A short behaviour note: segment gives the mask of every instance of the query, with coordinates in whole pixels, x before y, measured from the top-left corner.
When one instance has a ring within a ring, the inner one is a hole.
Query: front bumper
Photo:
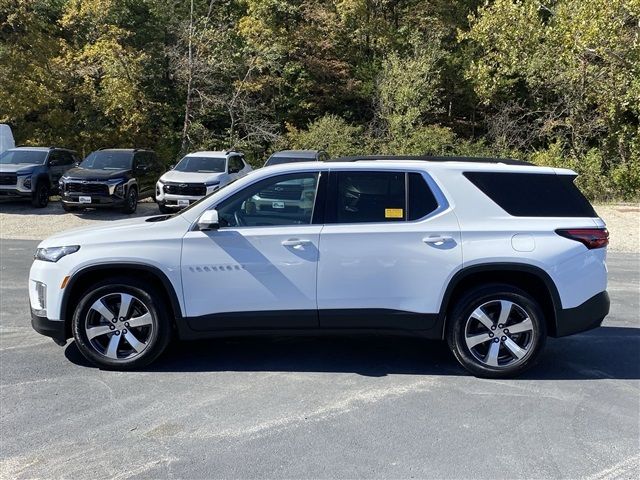
[[[604,291],[595,295],[577,307],[558,310],[556,316],[556,328],[555,337],[559,337],[566,336],[582,332],[599,327],[610,310],[610,301],[608,292]]]
[[[66,327],[65,322],[61,320],[51,320],[46,317],[39,316],[31,309],[31,321],[33,329],[40,334],[50,337],[57,343],[60,345],[64,345],[69,337]]]
[[[7,197],[19,197],[24,198],[31,197],[32,193],[31,188],[26,188],[23,186],[24,178],[18,177],[18,183],[15,185],[0,185],[0,196]]]
[[[69,206],[98,208],[101,207],[119,207],[124,205],[125,201],[124,197],[119,197],[115,195],[104,195],[86,194],[64,193],[61,197],[62,203]],[[80,196],[87,196],[91,198],[91,203],[82,203],[78,200]]]

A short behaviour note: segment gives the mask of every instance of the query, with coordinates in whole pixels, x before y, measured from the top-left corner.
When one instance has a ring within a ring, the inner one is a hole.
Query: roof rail
[[[514,165],[519,165],[524,166],[533,164],[525,161],[505,158],[479,157],[447,156],[424,156],[402,155],[363,155],[361,156],[353,156],[334,158],[328,160],[328,162],[346,162],[369,161],[381,160],[392,161],[413,160],[435,162],[459,162],[488,163]]]

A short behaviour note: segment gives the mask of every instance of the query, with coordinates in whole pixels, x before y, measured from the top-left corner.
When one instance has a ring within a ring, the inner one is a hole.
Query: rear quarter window
[[[591,205],[574,183],[575,175],[540,174],[503,172],[464,172],[463,175],[492,200],[508,213],[513,216],[546,217],[598,217]]]

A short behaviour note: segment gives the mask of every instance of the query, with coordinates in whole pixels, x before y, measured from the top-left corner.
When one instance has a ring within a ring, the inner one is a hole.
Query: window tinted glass
[[[236,173],[240,171],[244,167],[243,163],[238,156],[231,156],[229,159],[229,173]]]
[[[336,219],[337,223],[361,223],[366,222],[370,223],[402,221],[406,219],[405,194],[405,174],[394,172],[336,172],[337,182],[337,204]]]
[[[226,165],[226,158],[222,157],[209,157],[185,156],[174,168],[175,171],[190,172],[215,173],[224,172]]]
[[[104,150],[93,152],[79,165],[84,168],[93,169],[114,170],[131,169],[132,167],[133,153],[125,151],[113,151]]]
[[[565,175],[517,173],[467,172],[463,174],[483,192],[508,213],[513,216],[552,217],[596,217],[597,215],[588,201],[573,183],[575,176]]]
[[[424,217],[435,210],[438,206],[437,201],[430,188],[421,174],[417,173],[409,173],[408,176],[409,201],[408,210],[408,220],[417,220]]]
[[[37,164],[42,165],[46,160],[48,153],[47,151],[21,150],[8,150],[0,154],[0,164]]]
[[[69,165],[73,164],[75,160],[74,159],[71,153],[72,152],[64,151],[60,151],[60,165]]]
[[[297,174],[283,175],[267,179],[247,187],[221,203],[217,207],[222,226],[269,226],[302,225],[311,223],[318,180],[318,174],[314,172]]]

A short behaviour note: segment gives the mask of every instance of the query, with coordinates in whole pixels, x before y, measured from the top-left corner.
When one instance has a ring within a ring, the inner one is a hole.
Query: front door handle
[[[311,240],[306,239],[302,239],[292,238],[291,239],[285,240],[281,242],[282,245],[286,247],[292,247],[297,248],[312,243]]]
[[[433,244],[438,246],[443,244],[446,242],[453,240],[453,237],[445,235],[436,235],[432,236],[429,236],[422,239],[423,242],[429,244]]]

